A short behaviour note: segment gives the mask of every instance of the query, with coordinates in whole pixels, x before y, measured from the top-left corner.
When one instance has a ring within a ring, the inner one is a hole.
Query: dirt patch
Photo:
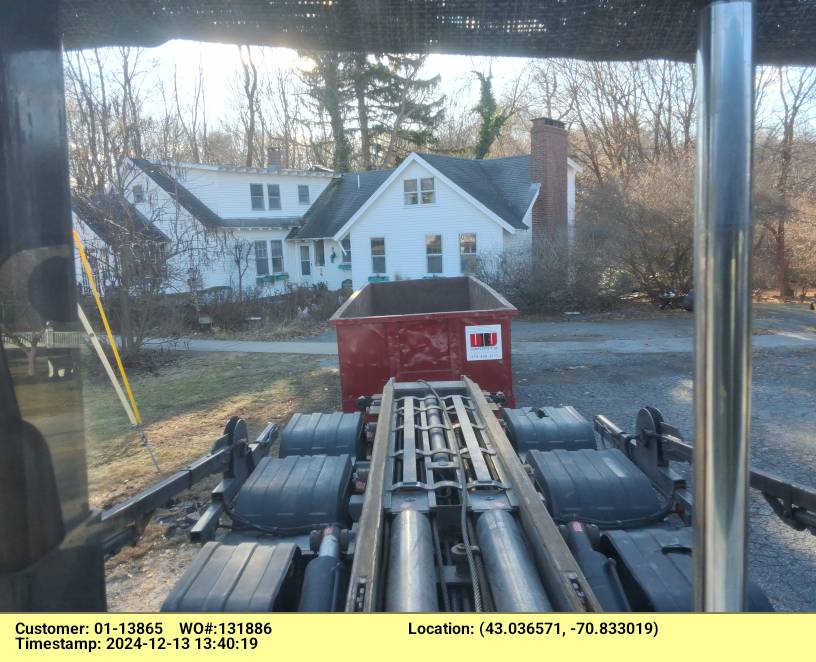
[[[210,492],[221,478],[214,476],[201,482],[192,489],[176,497],[171,505],[156,511],[141,537],[134,545],[123,548],[120,552],[106,561],[106,582],[108,610],[122,612],[158,611],[171,588],[186,569],[201,547],[189,542],[189,529],[210,501]]]
[[[84,391],[90,500],[95,507],[107,507],[135,494],[208,452],[230,417],[237,415],[245,419],[252,439],[271,421],[283,425],[295,411],[334,411],[340,407],[338,370],[321,364],[319,358],[300,355],[220,353],[210,354],[184,352],[167,361],[147,361],[148,367],[134,368],[129,377],[142,412],[148,437],[162,470],[158,476],[138,436],[132,430],[110,385],[95,373],[86,378]],[[188,530],[206,506],[219,476],[214,476],[177,497],[171,505],[155,512],[141,539],[107,561],[108,607],[115,611],[157,611],[168,592],[200,548],[188,542]]]

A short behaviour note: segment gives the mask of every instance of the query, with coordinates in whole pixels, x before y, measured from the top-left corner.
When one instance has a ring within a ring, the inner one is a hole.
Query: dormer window
[[[250,184],[251,206],[252,210],[265,210],[264,201],[263,188],[262,184]]]
[[[310,204],[310,193],[308,185],[298,185],[298,198],[300,204]]]
[[[435,202],[435,182],[433,177],[426,177],[417,179],[407,179],[403,181],[404,189],[404,205],[431,204]]]

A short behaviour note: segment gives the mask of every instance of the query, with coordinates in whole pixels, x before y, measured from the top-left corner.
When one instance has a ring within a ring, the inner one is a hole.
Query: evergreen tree
[[[316,63],[311,70],[303,72],[303,79],[318,115],[325,117],[331,132],[333,147],[333,169],[340,171],[350,171],[354,158],[349,117],[356,116],[359,135],[359,166],[363,169],[392,166],[412,150],[432,144],[435,131],[443,117],[444,96],[438,93],[440,76],[423,79],[419,74],[426,56],[406,55],[377,55],[325,53],[305,54]]]
[[[348,76],[347,58],[339,53],[323,52],[303,54],[314,62],[314,68],[303,72],[303,80],[306,85],[308,94],[313,100],[319,115],[325,115],[328,119],[333,144],[332,157],[332,166],[335,171],[344,172],[351,170],[353,153],[352,145],[347,133],[346,120],[353,93]]]
[[[360,53],[356,53],[350,56],[347,70],[354,96],[356,107],[360,139],[360,164],[363,170],[371,170],[374,166],[372,151],[373,140],[372,129],[372,111],[376,114],[376,109],[368,107],[373,104],[372,100],[378,98],[382,90],[388,83],[390,76],[390,72],[383,62],[381,55],[371,56]]]
[[[385,57],[387,76],[380,78],[381,86],[371,92],[371,101],[377,112],[378,123],[373,128],[380,165],[384,167],[391,167],[411,151],[418,148],[425,148],[433,144],[435,131],[443,119],[444,95],[437,94],[441,76],[424,79],[419,76],[426,59],[425,55],[402,55],[390,54]]]

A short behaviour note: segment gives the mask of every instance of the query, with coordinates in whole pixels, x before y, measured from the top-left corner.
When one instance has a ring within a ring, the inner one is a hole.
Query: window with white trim
[[[308,244],[304,244],[299,247],[300,254],[301,270],[301,275],[306,276],[311,275],[311,265],[310,248]]]
[[[263,188],[262,184],[250,184],[251,206],[252,210],[264,210],[265,208],[264,203]]]
[[[404,187],[404,205],[414,205],[418,204],[417,179],[407,179],[403,181]]]
[[[281,209],[281,201],[280,186],[277,184],[267,184],[267,192],[269,207],[270,210],[275,209]]]
[[[462,274],[470,274],[475,273],[478,263],[476,237],[476,233],[464,233],[459,235],[460,257],[460,269]]]
[[[256,265],[256,274],[259,276],[264,276],[269,274],[269,266],[267,242],[265,241],[254,241],[254,250]]]
[[[420,196],[422,204],[431,204],[435,202],[435,181],[433,177],[420,178]]]
[[[341,240],[342,256],[342,264],[351,264],[351,243],[350,236],[347,236]]]
[[[404,205],[431,204],[435,203],[435,181],[434,177],[425,177],[417,179],[407,179],[403,180],[404,194]]]
[[[315,250],[315,265],[319,267],[325,266],[325,248],[323,240],[316,240],[314,244]]]
[[[282,240],[270,240],[270,256],[272,273],[277,274],[283,273],[284,271]]]
[[[133,200],[134,204],[144,203],[145,199],[144,188],[141,184],[137,184],[132,187]]]
[[[426,247],[427,273],[432,274],[438,274],[443,273],[442,237],[438,234],[426,235]]]
[[[385,244],[385,239],[381,237],[371,238],[372,273],[381,274],[385,273],[386,269]]]
[[[298,198],[300,204],[310,204],[310,191],[308,185],[298,185]]]

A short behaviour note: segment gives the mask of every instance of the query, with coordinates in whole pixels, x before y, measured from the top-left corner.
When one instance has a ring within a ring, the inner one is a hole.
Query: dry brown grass
[[[322,367],[316,357],[293,355],[221,353],[217,354],[180,353],[176,360],[154,371],[135,371],[130,378],[145,424],[145,429],[162,471],[162,476],[157,475],[138,436],[132,429],[110,385],[100,375],[86,381],[84,396],[88,448],[89,486],[92,505],[102,506],[122,500],[208,452],[230,417],[237,415],[246,419],[251,436],[258,434],[268,422],[284,422],[296,410],[314,411],[338,408],[339,402],[339,385],[336,370]]]
[[[339,379],[336,369],[325,367],[319,358],[300,355],[251,354],[196,354],[184,352],[147,364],[159,367],[131,371],[130,379],[146,424],[150,440],[163,472],[157,477],[147,454],[130,426],[108,382],[92,369],[85,381],[84,393],[91,503],[102,506],[121,501],[209,451],[230,416],[238,415],[246,419],[251,437],[258,434],[269,421],[284,424],[295,411],[329,411],[339,408]],[[186,529],[170,533],[159,518],[167,515],[178,516],[178,506],[157,510],[140,539],[106,562],[108,609],[115,611],[157,611],[170,590],[200,548],[188,542]],[[201,510],[209,502],[209,493],[221,477],[216,474],[178,497],[180,502]]]
[[[328,323],[322,321],[290,319],[275,324],[240,330],[231,330],[219,329],[214,332],[213,337],[226,340],[252,340],[285,341],[320,335],[330,328]]]

